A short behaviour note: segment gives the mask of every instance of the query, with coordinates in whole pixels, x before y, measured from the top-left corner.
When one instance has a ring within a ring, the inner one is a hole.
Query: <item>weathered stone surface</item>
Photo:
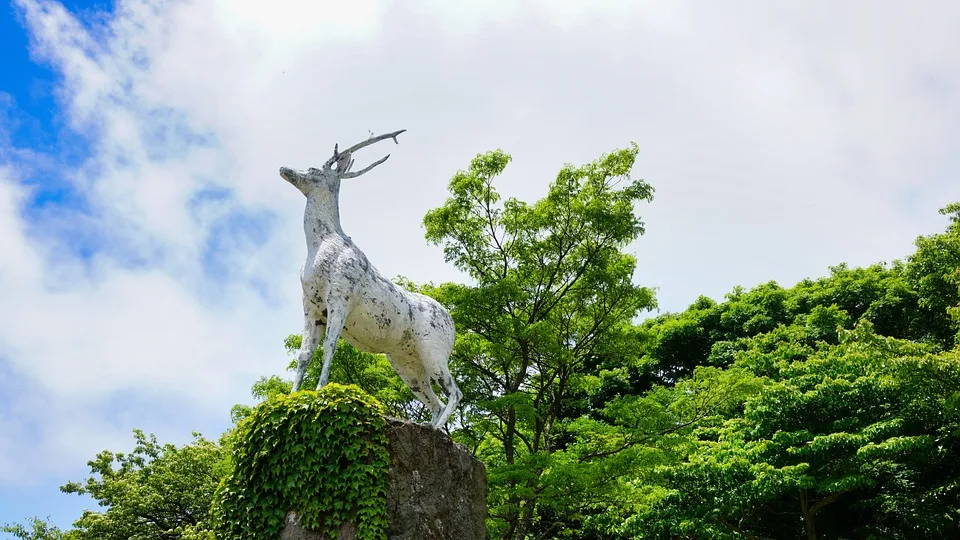
[[[389,439],[391,459],[388,499],[389,539],[394,540],[481,540],[486,538],[485,526],[486,510],[486,474],[484,465],[465,447],[453,442],[445,433],[427,426],[388,418],[387,430]]]
[[[387,510],[389,524],[387,535],[390,540],[482,540],[486,538],[485,526],[486,510],[486,474],[484,465],[466,448],[453,442],[445,433],[427,426],[395,419],[387,419],[390,459]],[[292,514],[281,536],[281,540],[328,540],[321,535],[301,530]],[[339,540],[354,540],[355,524],[345,524],[340,531]]]
[[[300,527],[297,521],[295,513],[291,512],[287,514],[287,523],[280,535],[280,540],[332,540],[319,533],[306,530]],[[351,523],[345,523],[339,528],[337,540],[355,540],[356,530],[355,524]]]

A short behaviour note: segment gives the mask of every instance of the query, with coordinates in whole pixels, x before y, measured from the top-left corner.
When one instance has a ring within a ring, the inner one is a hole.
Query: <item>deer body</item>
[[[386,160],[389,155],[357,173],[350,173],[352,151],[386,138],[395,138],[401,131],[372,138],[341,153],[335,147],[334,156],[322,169],[309,169],[303,172],[281,167],[279,174],[307,196],[304,218],[307,256],[300,275],[303,290],[304,328],[293,390],[300,390],[306,370],[318,345],[323,345],[323,364],[318,388],[327,384],[337,342],[340,337],[362,351],[385,354],[400,377],[432,412],[432,424],[438,428],[446,423],[462,395],[449,371],[448,360],[454,344],[455,332],[453,321],[446,309],[432,298],[408,291],[384,278],[341,228],[339,214],[340,179],[359,176]],[[447,397],[446,406],[440,401],[432,387],[435,381]]]

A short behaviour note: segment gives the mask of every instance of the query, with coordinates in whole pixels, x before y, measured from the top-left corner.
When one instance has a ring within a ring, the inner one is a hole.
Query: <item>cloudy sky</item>
[[[960,3],[945,1],[694,2],[535,0],[525,1],[367,0],[337,1],[138,0],[96,1],[13,0],[0,16],[0,523],[40,515],[66,526],[91,502],[56,490],[66,480],[80,480],[97,450],[129,450],[135,426],[180,444],[196,429],[214,437],[228,426],[230,405],[249,401],[249,387],[259,376],[281,372],[287,360],[281,340],[299,328],[298,272],[303,254],[302,195],[277,176],[279,166],[306,168],[326,161],[334,143],[351,144],[375,132],[407,128],[398,147],[386,142],[358,156],[358,166],[392,151],[392,158],[375,172],[344,184],[341,197],[343,226],[385,275],[437,282],[461,278],[423,238],[422,216],[445,199],[449,177],[479,152],[501,147],[515,157],[499,184],[502,194],[534,200],[564,163],[583,163],[636,140],[641,149],[634,173],[656,187],[655,202],[639,207],[649,232],[631,248],[640,259],[636,281],[657,288],[662,311],[681,311],[701,293],[719,299],[733,287],[775,280],[786,286],[844,261],[857,266],[908,256],[916,236],[942,231],[946,222],[935,210],[960,198],[960,39]]]

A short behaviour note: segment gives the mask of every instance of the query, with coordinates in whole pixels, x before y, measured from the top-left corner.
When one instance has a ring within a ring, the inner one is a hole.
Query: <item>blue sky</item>
[[[306,168],[325,161],[334,143],[350,144],[374,131],[409,130],[387,165],[342,188],[342,225],[384,274],[438,282],[462,278],[423,237],[422,216],[445,199],[448,178],[478,153],[501,147],[515,158],[497,185],[503,194],[534,201],[565,162],[582,163],[635,141],[641,146],[635,173],[656,187],[655,202],[640,207],[648,233],[630,249],[638,256],[637,281],[657,288],[661,310],[680,311],[702,294],[719,299],[736,285],[751,286],[773,279],[787,286],[842,262],[859,266],[907,256],[917,235],[941,232],[947,223],[935,210],[960,198],[960,43],[960,6],[948,1],[781,4],[745,0],[714,7],[698,2],[499,0],[469,4],[442,0],[242,3],[231,0],[123,0],[119,3],[13,0],[0,15],[0,346],[0,523],[47,515],[66,527],[89,501],[59,493],[58,485],[85,477],[85,463],[102,449],[128,450],[134,427],[155,433],[161,441],[183,443],[195,429],[214,437],[227,428],[231,405],[249,401],[249,387],[259,376],[284,372],[283,338],[300,327],[299,269],[303,255],[302,196],[277,176],[279,166]]]
[[[88,150],[82,136],[65,127],[62,113],[58,108],[55,94],[58,76],[56,71],[43,63],[34,61],[29,52],[28,34],[23,25],[23,19],[11,1],[0,13],[0,48],[4,53],[0,58],[0,79],[5,97],[3,108],[6,118],[4,135],[16,146],[44,150],[59,157],[64,163],[75,163],[83,159]],[[79,0],[61,3],[81,20],[102,15],[109,15],[111,4],[107,2]]]
[[[82,160],[88,151],[82,137],[66,128],[57,107],[55,95],[56,73],[48,67],[31,59],[28,46],[28,36],[21,17],[11,3],[0,10],[0,60],[0,127],[0,138],[6,139],[4,147],[33,148],[56,157],[65,165]],[[0,481],[0,522],[18,522],[29,516],[53,516],[56,522],[66,526],[91,503],[83,497],[61,494],[48,481],[28,486],[10,486]],[[65,204],[83,205],[82,201],[66,186],[58,182],[41,181],[37,178],[25,178],[26,182],[42,187],[34,195],[24,213],[31,214],[34,207]],[[0,407],[6,406],[20,394],[31,391],[32,381],[14,371],[6,358],[0,353]],[[77,13],[96,7],[105,7],[103,2],[67,2],[67,7]],[[75,466],[77,472],[83,471]]]
[[[72,169],[89,165],[97,127],[79,128],[71,124],[62,93],[65,88],[62,73],[48,62],[30,53],[30,35],[21,9],[11,4],[0,12],[0,48],[6,52],[0,59],[0,112],[3,119],[0,139],[4,142],[0,157],[22,173],[18,183],[30,190],[18,209],[26,233],[70,250],[70,257],[84,265],[103,253],[128,269],[151,265],[151,261],[140,253],[127,252],[122,239],[114,238],[110,227],[99,224],[55,224],[51,215],[67,213],[76,217],[90,216],[94,211],[86,194],[67,178]],[[67,481],[84,479],[86,460],[95,457],[92,453],[56,467],[70,473],[58,479],[48,477],[36,482],[0,482],[0,522],[16,522],[31,516],[51,516],[54,522],[65,527],[94,503],[89,498],[59,493],[57,486]],[[230,240],[245,239],[255,244],[262,243],[271,218],[263,212],[250,215],[238,210],[227,213],[211,230],[201,251],[201,266],[210,276],[227,277],[231,270],[220,258]],[[91,406],[91,412],[117,431],[129,431],[133,424],[124,413],[134,408],[138,421],[166,415],[191,415],[191,411],[178,407],[175,401],[152,399],[132,390],[118,390]],[[22,409],[15,404],[29,401],[28,396],[42,392],[42,386],[11,363],[8,351],[0,349],[0,410],[14,419]],[[176,120],[168,118],[144,135],[155,159],[165,151],[164,137],[186,139],[196,144],[212,144],[205,136],[179,129]],[[61,3],[84,29],[97,31],[99,22],[112,16],[112,4],[104,2],[71,1]],[[208,203],[229,201],[234,194],[227,188],[198,189],[188,204],[199,213]],[[26,447],[41,444],[43,428],[39,423],[24,422],[14,443]],[[214,436],[227,427],[227,410],[217,414],[198,417],[198,429],[205,429]],[[211,286],[197,296],[215,297],[216,288]]]

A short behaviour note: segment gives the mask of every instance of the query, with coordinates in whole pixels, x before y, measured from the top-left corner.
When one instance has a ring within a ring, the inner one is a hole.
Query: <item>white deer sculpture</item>
[[[350,172],[355,151],[388,138],[398,144],[397,136],[406,130],[400,131],[372,137],[341,152],[335,144],[333,156],[320,169],[312,168],[302,171],[281,167],[280,176],[301,191],[307,198],[304,219],[307,254],[301,273],[305,322],[292,391],[300,390],[307,368],[322,337],[323,365],[317,389],[327,384],[336,346],[340,337],[362,351],[386,354],[396,372],[432,413],[432,426],[438,428],[446,424],[462,395],[449,370],[448,360],[454,344],[455,332],[453,321],[446,309],[432,298],[405,290],[383,277],[340,226],[339,193],[342,179],[356,178],[389,159],[389,154],[360,171]],[[446,406],[441,402],[431,386],[435,381],[447,397]]]

